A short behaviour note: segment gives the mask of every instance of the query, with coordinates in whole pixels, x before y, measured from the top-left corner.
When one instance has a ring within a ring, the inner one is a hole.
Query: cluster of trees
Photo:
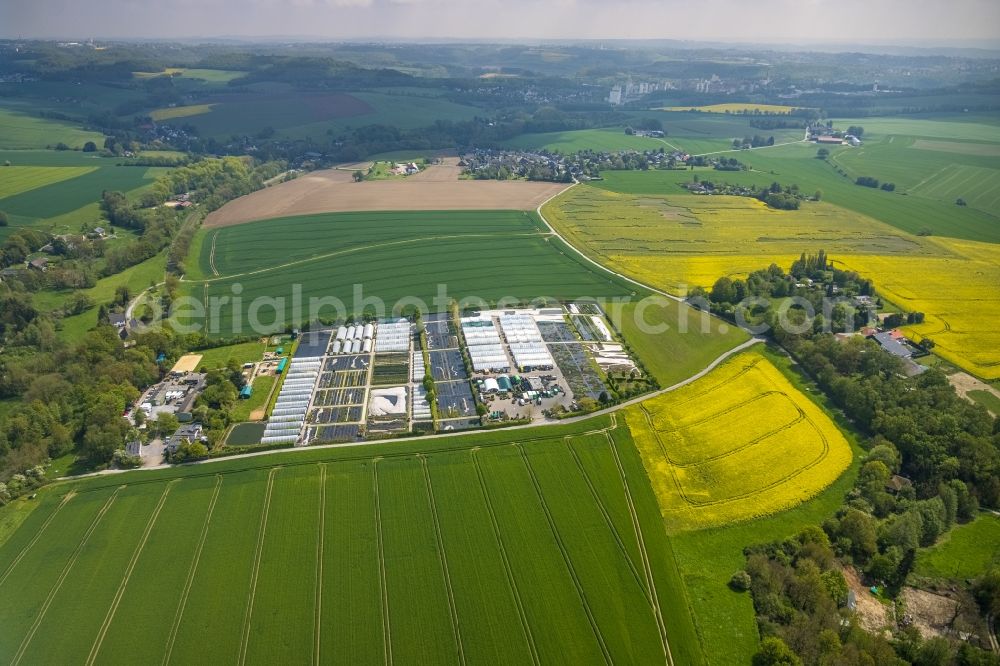
[[[820,663],[830,649],[866,652],[877,663],[948,663],[957,658],[963,663],[987,663],[978,649],[967,645],[957,651],[945,641],[923,643],[912,629],[904,629],[892,643],[841,624],[836,607],[837,597],[824,598],[818,591],[834,589],[832,585],[818,585],[835,566],[834,557],[861,570],[871,582],[895,594],[910,573],[917,548],[931,545],[955,523],[973,520],[980,506],[997,507],[1000,502],[1000,423],[983,409],[957,396],[944,374],[934,369],[910,379],[903,375],[899,360],[860,337],[841,342],[829,335],[787,337],[783,344],[867,437],[868,452],[844,507],[819,528],[811,528],[795,540],[748,550],[748,570],[762,635],[781,637],[805,663]],[[991,585],[992,578],[976,586],[986,611],[1000,585]],[[975,633],[979,620],[975,616],[958,619],[970,633]],[[940,661],[923,661],[925,652],[944,656]]]
[[[967,666],[995,664],[995,658],[987,651],[967,642],[955,647],[943,638],[923,639],[915,627],[906,627],[890,638],[883,634],[871,634],[860,626],[856,617],[847,608],[849,587],[837,559],[836,548],[824,531],[816,526],[808,526],[794,536],[783,541],[746,548],[746,569],[735,573],[730,586],[737,590],[750,589],[762,639],[760,649],[752,661],[755,666],[792,666],[806,664],[842,665],[875,664],[890,666],[957,664]],[[976,617],[974,608],[965,608],[955,622],[986,633],[982,621]],[[988,597],[993,590],[984,576],[983,595]]]
[[[765,146],[773,146],[775,142],[774,136],[764,137],[756,134],[751,137],[735,138],[732,144],[734,149],[740,149],[753,148]]]
[[[895,190],[895,184],[889,182],[881,183],[877,178],[866,176],[860,176],[855,179],[855,184],[862,186],[891,192]]]
[[[46,233],[30,228],[22,228],[10,234],[0,247],[0,268],[7,268],[24,262],[30,254],[37,251],[49,241]]]
[[[703,308],[706,301],[711,312],[733,321],[740,307],[745,322],[766,323],[777,340],[783,341],[788,332],[779,319],[780,304],[771,300],[794,296],[806,300],[813,309],[812,321],[807,320],[811,313],[795,304],[785,315],[794,328],[807,331],[798,335],[808,335],[825,330],[848,331],[866,325],[869,319],[868,309],[856,307],[847,299],[854,296],[875,296],[872,283],[855,272],[836,269],[829,261],[822,249],[817,255],[803,253],[793,264],[789,274],[776,264],[772,264],[766,269],[755,271],[745,279],[723,277],[718,279],[710,290],[696,289],[690,295],[691,302]],[[761,299],[747,307],[740,304],[749,297]],[[800,280],[813,280],[812,284],[803,284]],[[830,303],[825,301],[833,297],[839,297]]]

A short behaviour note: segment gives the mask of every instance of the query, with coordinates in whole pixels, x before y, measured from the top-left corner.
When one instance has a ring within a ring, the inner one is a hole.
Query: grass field
[[[1000,518],[990,514],[982,514],[970,523],[955,526],[933,547],[918,550],[913,572],[918,576],[964,581],[981,575],[992,566],[1000,566]]]
[[[749,336],[739,328],[727,325],[719,319],[705,318],[702,313],[670,299],[655,297],[648,301],[625,304],[621,309],[620,319],[615,315],[617,327],[661,386],[667,387],[700,371],[721,354],[747,340]]]
[[[224,367],[232,360],[241,365],[245,363],[260,361],[267,346],[260,342],[247,342],[232,345],[228,345],[192,352],[203,355],[199,365],[200,370]]]
[[[716,104],[690,107],[666,107],[658,110],[678,112],[690,112],[688,111],[707,113],[748,115],[759,114],[785,115],[795,111],[798,107],[770,104],[738,103],[720,103]]]
[[[468,120],[476,115],[478,109],[434,97],[373,92],[343,93],[311,93],[286,91],[281,94],[211,95],[196,105],[157,110],[165,120],[176,117],[175,113],[183,113],[183,123],[195,126],[203,136],[226,137],[235,134],[254,134],[264,127],[271,127],[287,138],[297,139],[325,137],[328,130],[338,133],[350,127],[380,124],[409,128],[428,126],[437,120]]]
[[[200,282],[184,282],[186,293],[198,297],[233,296],[233,285],[241,285],[242,310],[235,314],[230,303],[210,321],[219,328],[212,334],[229,335],[247,328],[250,302],[257,297],[283,298],[285,310],[279,320],[291,324],[297,319],[291,309],[297,288],[303,305],[300,316],[307,317],[311,298],[337,297],[352,311],[364,308],[364,298],[378,297],[388,309],[405,297],[419,299],[425,312],[444,306],[434,301],[442,285],[453,298],[476,297],[492,301],[501,298],[529,299],[537,297],[564,298],[626,296],[636,291],[632,286],[586,264],[558,241],[546,235],[533,214],[517,211],[458,212],[457,211],[336,214],[255,222],[203,232],[219,235],[201,243],[200,269],[203,275],[220,274]],[[259,318],[265,326],[274,322],[274,308],[264,307]],[[319,315],[336,316],[336,310],[329,306]]]
[[[499,432],[428,442],[284,454],[143,474],[52,486],[42,491],[39,506],[0,547],[0,587],[6,601],[0,609],[0,656],[11,662],[58,662],[85,655],[103,663],[235,662],[408,663],[664,663],[667,640],[675,663],[698,664],[703,660],[657,508],[624,425],[602,420],[520,435],[517,443]]]
[[[150,184],[161,171],[145,167],[117,166],[112,161],[95,158],[84,166],[60,166],[55,174],[72,169],[72,175],[57,178],[0,198],[0,210],[4,210],[10,217],[10,227],[0,229],[0,237],[21,225],[36,225],[44,223],[67,228],[74,232],[79,231],[79,222],[83,219],[99,219],[95,205],[104,190],[133,191]],[[16,174],[30,168],[28,181],[58,167],[44,166],[45,171],[39,171],[42,166],[24,164],[23,166],[0,167],[0,176],[6,173]],[[46,162],[45,155],[30,150],[31,157],[21,159]],[[89,211],[79,216],[82,209]]]
[[[569,154],[585,150],[614,152],[628,150],[655,150],[665,145],[661,142],[652,138],[625,134],[624,128],[582,130],[532,134],[523,134],[505,143],[510,148],[526,150],[538,150],[542,149]]]
[[[849,467],[853,456],[848,442],[823,411],[800,393],[768,359],[756,351],[747,351],[727,361],[714,372],[678,390],[628,408],[625,416],[660,504],[668,531],[675,532],[747,521],[784,510],[810,499],[832,483]]]
[[[35,166],[29,167],[11,166],[0,169],[0,200],[18,194],[80,176],[95,170],[98,167],[67,167]]]
[[[62,142],[71,148],[81,149],[87,141],[94,141],[99,147],[103,144],[104,136],[99,133],[85,130],[76,125],[64,121],[37,117],[29,106],[22,107],[18,106],[10,107],[0,106],[0,149],[35,149],[53,147]]]
[[[896,184],[896,193],[930,199],[953,206],[958,199],[963,199],[969,206],[996,217],[1000,216],[1000,169],[995,158],[1000,155],[1000,131],[979,134],[976,142],[951,139],[950,124],[944,122],[914,121],[910,132],[937,131],[939,139],[921,139],[919,135],[875,134],[869,138],[867,127],[863,146],[856,149],[836,151],[832,159],[834,163],[843,168],[853,177],[868,175]],[[876,119],[875,128],[881,127]],[[932,129],[923,130],[928,124]]]
[[[988,391],[981,390],[968,391],[967,396],[988,409],[995,415],[1000,415],[1000,398]]]
[[[243,399],[239,400],[231,412],[232,420],[237,423],[249,421],[254,411],[260,409],[262,414],[270,396],[273,387],[275,383],[275,377],[272,375],[262,375],[254,379],[253,384],[253,393],[249,399]]]

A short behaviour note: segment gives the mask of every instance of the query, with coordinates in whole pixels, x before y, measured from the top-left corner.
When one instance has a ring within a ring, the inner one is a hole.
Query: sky
[[[809,45],[835,43],[966,45],[971,41],[1000,41],[1000,0],[0,0],[0,36],[10,38],[145,38],[288,37],[354,40],[385,38],[416,39],[668,39]]]

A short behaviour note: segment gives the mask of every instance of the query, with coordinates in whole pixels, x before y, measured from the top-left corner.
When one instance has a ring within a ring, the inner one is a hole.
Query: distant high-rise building
[[[621,85],[616,85],[610,90],[609,100],[610,104],[615,105],[621,105],[623,93]]]

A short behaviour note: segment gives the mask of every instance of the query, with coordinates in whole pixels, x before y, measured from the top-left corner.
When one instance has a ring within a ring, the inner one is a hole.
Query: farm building
[[[513,388],[510,379],[506,375],[502,375],[498,377],[497,376],[496,380],[501,391],[509,391]]]
[[[827,136],[818,136],[815,140],[817,144],[834,145],[841,145],[845,142],[841,137]]]
[[[878,333],[873,336],[876,341],[887,352],[901,358],[910,358],[912,355],[912,351],[901,343],[897,337],[893,336],[893,332],[888,332]]]
[[[487,394],[492,393],[496,393],[500,391],[499,385],[497,379],[489,377],[484,380],[482,387],[482,392]]]
[[[172,453],[175,452],[184,440],[192,443],[200,440],[202,436],[202,425],[199,423],[189,423],[178,428],[167,440],[165,444],[166,450]]]
[[[336,340],[343,341],[347,336],[348,328],[344,326],[340,326],[337,330],[336,335]]]
[[[253,390],[251,385],[247,383],[241,390],[239,396],[240,399],[249,399],[252,395]]]
[[[284,357],[279,363],[276,369],[276,374],[279,374],[283,373],[287,366],[288,362],[288,357]]]

